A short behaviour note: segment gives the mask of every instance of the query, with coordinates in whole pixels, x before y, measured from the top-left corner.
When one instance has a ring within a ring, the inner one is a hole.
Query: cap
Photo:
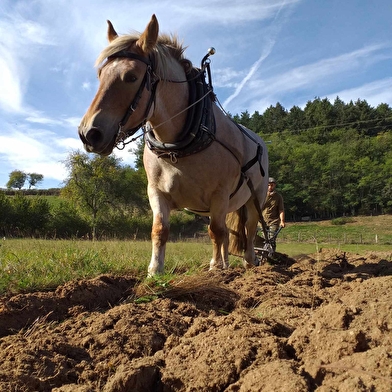
[[[267,182],[271,183],[275,183],[276,185],[276,181],[273,177],[269,177],[269,181]]]

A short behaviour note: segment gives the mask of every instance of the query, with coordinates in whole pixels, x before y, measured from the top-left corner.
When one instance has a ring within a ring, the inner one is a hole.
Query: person
[[[283,197],[276,190],[276,186],[277,184],[274,178],[270,177],[269,179],[267,197],[262,211],[263,217],[267,227],[269,239],[273,237],[279,229],[280,227],[285,228],[285,218]],[[275,252],[276,246],[275,238],[270,242]]]

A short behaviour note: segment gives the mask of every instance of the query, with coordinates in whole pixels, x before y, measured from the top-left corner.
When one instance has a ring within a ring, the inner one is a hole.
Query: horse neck
[[[155,138],[159,141],[165,143],[172,143],[178,140],[178,137],[181,133],[186,121],[189,96],[189,92],[188,83],[173,83],[169,81],[161,81],[158,85],[153,112],[149,120],[154,132]],[[185,72],[182,76],[173,76],[173,80],[186,80]]]

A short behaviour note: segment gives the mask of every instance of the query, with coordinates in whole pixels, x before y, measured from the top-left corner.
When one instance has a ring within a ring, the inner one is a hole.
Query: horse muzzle
[[[87,152],[91,152],[96,153],[100,155],[109,155],[113,150],[115,144],[116,138],[115,134],[112,139],[107,140],[104,133],[98,128],[94,127],[86,130],[80,125],[78,129],[79,136],[84,145],[84,147]]]

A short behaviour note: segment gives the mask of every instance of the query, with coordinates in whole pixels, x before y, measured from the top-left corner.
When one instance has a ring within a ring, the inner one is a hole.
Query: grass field
[[[289,223],[285,229],[281,232],[280,241],[297,242],[305,242],[335,244],[337,246],[349,244],[386,245],[392,245],[392,215],[381,215],[372,217],[358,217],[350,218],[351,222],[341,225],[334,225],[331,220],[318,222],[300,223]]]
[[[37,290],[48,290],[73,279],[90,278],[103,273],[122,274],[131,274],[145,279],[151,253],[151,241],[80,241],[21,239],[7,239],[0,242],[0,295]],[[292,257],[301,254],[312,254],[323,248],[331,248],[361,254],[371,251],[378,252],[392,252],[392,216],[354,218],[354,222],[339,226],[332,225],[330,221],[313,223],[289,223],[279,237],[277,250]],[[202,269],[208,269],[212,249],[209,240],[198,241],[174,242],[168,243],[166,254],[165,269],[167,274],[190,274]],[[241,260],[236,257],[230,256],[231,265],[241,265]],[[374,242],[377,234],[378,242]]]

